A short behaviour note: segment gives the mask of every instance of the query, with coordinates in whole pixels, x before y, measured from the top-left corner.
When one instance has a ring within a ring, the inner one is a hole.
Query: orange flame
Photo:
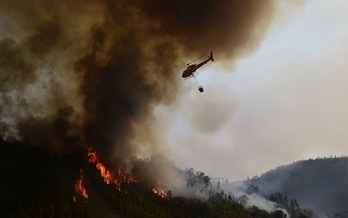
[[[89,162],[95,164],[96,168],[100,171],[100,173],[104,180],[106,184],[114,184],[117,188],[119,190],[121,189],[121,185],[124,184],[136,183],[138,182],[136,179],[129,177],[122,173],[121,169],[117,170],[116,174],[111,172],[110,170],[107,170],[103,163],[100,162],[96,152],[91,146],[88,150],[88,154]]]
[[[126,175],[119,169],[115,172],[106,169],[105,165],[102,163],[100,161],[95,150],[91,147],[89,148],[88,149],[88,158],[89,162],[95,164],[96,168],[100,171],[100,173],[103,178],[105,183],[110,184],[114,184],[118,190],[122,190],[121,189],[122,184],[125,184],[138,183],[138,180],[135,179]],[[168,198],[167,191],[163,182],[164,181],[158,180],[156,186],[152,188],[152,192],[162,197],[163,198]]]
[[[80,178],[76,181],[75,188],[75,192],[81,196],[85,199],[88,199],[88,195],[86,189],[83,184],[83,171],[84,170],[80,169]],[[73,197],[74,202],[78,201],[77,200],[76,197],[77,196]]]
[[[159,180],[158,181],[156,186],[152,188],[152,191],[153,193],[158,195],[162,197],[163,198],[168,198],[168,197],[165,186],[164,185],[163,181]]]

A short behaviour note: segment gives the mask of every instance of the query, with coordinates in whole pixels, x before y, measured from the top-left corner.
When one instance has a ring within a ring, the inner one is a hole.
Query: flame
[[[163,181],[159,180],[158,181],[156,186],[152,188],[152,191],[153,193],[158,195],[162,197],[163,198],[168,198],[168,197],[165,186],[164,185]]]
[[[100,171],[100,173],[103,178],[105,183],[110,184],[114,184],[118,190],[122,190],[121,189],[122,184],[127,184],[138,183],[138,180],[135,179],[126,175],[119,168],[117,171],[113,172],[107,169],[104,164],[100,161],[95,150],[91,147],[89,147],[88,150],[88,161],[91,163],[95,164],[96,168]],[[156,186],[152,188],[152,192],[162,197],[163,198],[168,198],[167,191],[165,187],[164,182],[160,180],[159,179],[156,185]]]
[[[96,152],[91,146],[88,150],[88,158],[89,162],[95,164],[96,168],[100,171],[100,173],[104,180],[106,184],[114,184],[118,190],[121,190],[121,185],[124,184],[136,183],[139,181],[135,179],[127,176],[120,170],[122,169],[118,169],[116,173],[114,173],[109,170],[107,170],[104,164],[100,162]]]
[[[75,186],[75,190],[76,194],[80,195],[81,196],[85,199],[88,199],[88,195],[86,189],[83,184],[83,171],[84,170],[80,169],[80,176],[78,180],[76,182]],[[77,198],[75,195],[73,198],[74,202],[77,202]]]

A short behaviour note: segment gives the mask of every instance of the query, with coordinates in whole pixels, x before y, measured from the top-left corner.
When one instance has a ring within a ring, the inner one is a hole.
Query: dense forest
[[[153,193],[150,189],[138,183],[123,184],[120,189],[111,184],[107,185],[94,165],[85,161],[84,154],[79,153],[60,156],[53,155],[41,148],[33,147],[17,142],[8,142],[1,140],[0,165],[1,178],[0,191],[1,196],[0,205],[1,217],[251,217],[285,217],[292,212],[288,210],[277,210],[270,212],[260,209],[255,206],[245,207],[241,198],[236,198],[232,195],[221,192],[211,192],[207,199],[175,197],[169,189],[165,198]],[[193,172],[191,168],[186,173],[191,175],[187,182],[188,186],[194,185],[195,181],[202,181],[208,184],[211,180],[201,172]],[[76,181],[81,177],[81,167],[83,171],[84,186],[88,191],[88,199],[75,191]],[[276,194],[268,198],[281,205],[280,199],[284,201],[284,195]],[[297,213],[295,217],[311,217],[311,214]],[[294,210],[299,210],[299,205],[291,200],[291,205]]]
[[[291,164],[278,167],[263,174],[259,177],[255,177],[246,181],[249,186],[257,186],[258,188],[266,193],[274,193],[279,192],[284,194],[291,198],[296,199],[302,206],[311,208],[324,216],[336,214],[347,214],[348,191],[347,187],[348,181],[348,157],[336,157],[332,156],[330,157],[313,159],[298,161]]]

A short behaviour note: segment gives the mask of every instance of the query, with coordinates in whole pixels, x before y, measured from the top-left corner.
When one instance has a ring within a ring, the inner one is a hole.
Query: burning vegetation
[[[99,159],[95,150],[91,147],[89,147],[88,150],[88,162],[94,164],[96,168],[100,173],[101,176],[106,184],[111,184],[115,185],[116,189],[120,191],[123,185],[135,184],[140,182],[138,180],[122,172],[123,171],[119,168],[115,171],[106,168],[106,167]],[[166,198],[167,194],[165,186],[163,182],[164,181],[158,180],[157,184],[151,189],[153,193],[154,193],[162,197],[162,198]]]
[[[121,185],[126,184],[136,183],[139,182],[135,179],[123,173],[119,167],[115,172],[111,172],[113,171],[107,169],[104,164],[100,161],[95,150],[91,147],[88,150],[88,161],[93,164],[95,164],[95,166],[100,172],[100,174],[104,180],[106,184],[114,184],[118,190],[121,190]]]
[[[83,183],[83,171],[84,170],[80,169],[80,176],[78,180],[76,182],[75,187],[75,191],[76,195],[81,196],[85,199],[87,200],[88,199],[88,195],[85,187]],[[79,197],[75,196],[74,195],[73,200],[76,204],[77,202],[77,198]]]
[[[248,209],[244,207],[236,196],[230,196],[230,194],[220,189],[228,183],[222,183],[217,188],[211,180],[207,187],[207,177],[201,172],[195,172],[191,169],[178,171],[178,175],[186,177],[185,191],[192,197],[187,198],[177,197],[173,194],[179,190],[165,192],[167,184],[157,181],[155,189],[140,185],[141,180],[137,183],[132,183],[121,186],[122,190],[117,189],[113,183],[107,184],[94,163],[88,163],[89,157],[85,159],[83,170],[79,169],[80,164],[71,160],[77,160],[76,155],[68,156],[63,158],[50,154],[47,150],[14,143],[5,142],[0,140],[2,151],[0,155],[0,163],[2,175],[0,182],[0,190],[2,194],[0,201],[0,207],[3,217],[169,217],[246,217],[284,217],[285,215],[282,211],[268,212],[258,208],[254,207]],[[273,195],[272,199],[284,200],[285,196]],[[203,192],[209,198],[200,199]],[[160,193],[169,195],[161,197]],[[299,216],[303,218],[312,216]],[[247,200],[245,195],[242,199]],[[295,209],[298,210],[297,203]]]
[[[164,185],[163,181],[159,180],[158,181],[156,186],[152,188],[152,192],[162,197],[163,198],[167,198],[168,196],[166,189],[166,187]]]

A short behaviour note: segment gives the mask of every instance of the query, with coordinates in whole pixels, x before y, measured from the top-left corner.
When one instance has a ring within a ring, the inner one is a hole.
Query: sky
[[[289,164],[294,161],[319,157],[340,156],[348,154],[348,135],[346,131],[348,127],[348,69],[347,65],[348,49],[348,30],[347,26],[348,16],[348,2],[344,0],[309,0],[296,7],[290,6],[283,2],[279,7],[277,14],[259,47],[253,52],[238,59],[234,65],[219,61],[219,54],[214,53],[215,62],[210,62],[199,69],[198,82],[206,89],[202,94],[198,91],[194,80],[182,80],[180,71],[177,78],[183,83],[183,95],[171,104],[157,106],[154,113],[156,128],[162,131],[160,152],[165,153],[168,159],[181,168],[191,167],[213,177],[223,177],[231,181],[240,180],[259,175],[280,165]]]

